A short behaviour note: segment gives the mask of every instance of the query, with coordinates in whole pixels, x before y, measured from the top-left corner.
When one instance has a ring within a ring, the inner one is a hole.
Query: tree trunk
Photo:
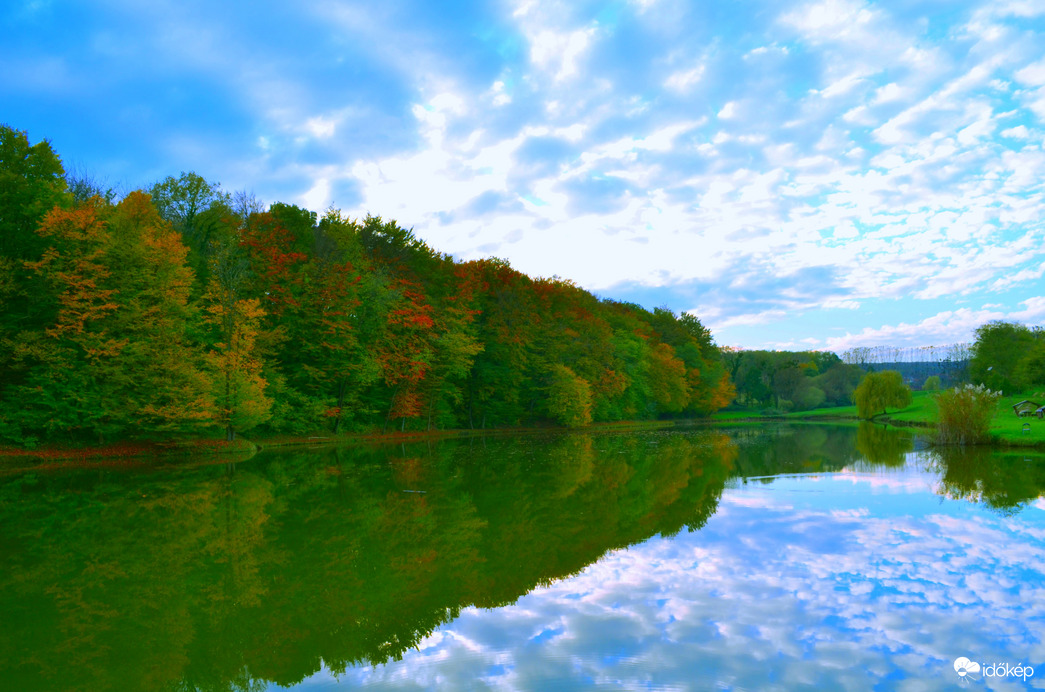
[[[342,419],[342,407],[343,407],[347,384],[344,378],[340,381],[338,389],[337,410],[338,412],[334,420],[333,433],[335,434],[339,433]]]
[[[388,412],[386,415],[386,419],[383,428],[383,433],[387,431],[387,427],[395,404],[398,393],[402,385],[400,383],[396,388],[390,401]]]

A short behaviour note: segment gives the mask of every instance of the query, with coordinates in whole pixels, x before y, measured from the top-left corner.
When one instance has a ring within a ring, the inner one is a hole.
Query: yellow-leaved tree
[[[555,364],[552,368],[548,393],[548,413],[556,420],[567,427],[581,427],[589,424],[592,419],[592,401],[590,385],[587,381],[575,374],[573,370],[564,365]]]
[[[226,441],[233,441],[237,432],[253,428],[270,418],[272,400],[265,395],[266,381],[262,376],[263,363],[257,343],[264,311],[258,299],[240,297],[247,271],[246,262],[229,247],[217,249],[212,259],[210,280],[204,298],[205,320],[216,331],[215,340],[206,358],[213,378],[213,394],[215,402],[215,421],[226,430]]]

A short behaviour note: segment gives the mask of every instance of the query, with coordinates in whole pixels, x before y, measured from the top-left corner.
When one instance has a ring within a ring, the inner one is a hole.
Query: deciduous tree
[[[257,341],[264,312],[257,298],[245,298],[242,293],[247,271],[246,260],[239,256],[233,248],[224,248],[212,258],[211,278],[204,299],[206,315],[205,320],[213,329],[213,344],[207,355],[214,383],[213,392],[216,405],[215,422],[224,428],[227,440],[233,441],[237,432],[255,427],[269,419],[272,402],[265,392],[267,383],[262,376],[263,362],[257,350]]]
[[[910,389],[904,384],[900,373],[896,371],[869,372],[854,392],[854,399],[860,416],[869,419],[880,413],[886,413],[889,406],[901,410],[911,404],[912,397]]]

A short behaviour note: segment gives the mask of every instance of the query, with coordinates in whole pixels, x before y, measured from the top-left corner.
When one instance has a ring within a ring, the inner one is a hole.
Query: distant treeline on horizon
[[[736,391],[734,403],[741,408],[758,408],[767,413],[808,410],[825,406],[845,406],[854,402],[853,395],[863,378],[870,372],[896,371],[910,390],[947,388],[971,382],[1007,394],[1039,392],[1045,385],[1045,327],[996,320],[977,327],[974,342],[924,347],[860,347],[847,350],[841,355],[826,351],[792,352],[723,348],[723,359]]]

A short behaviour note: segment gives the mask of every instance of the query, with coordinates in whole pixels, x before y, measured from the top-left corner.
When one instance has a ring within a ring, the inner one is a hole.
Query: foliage
[[[950,445],[965,445],[982,444],[989,441],[989,428],[1002,392],[992,391],[982,385],[974,385],[970,384],[941,392],[937,397],[938,417],[936,440],[937,444]]]
[[[1045,386],[1045,335],[1035,331],[1037,335],[1036,341],[1027,347],[1014,369],[1014,379],[1019,389],[1027,390]]]
[[[859,425],[856,441],[856,446],[859,452],[871,463],[880,466],[890,466],[895,467],[902,466],[905,462],[907,453],[913,449],[913,441],[909,436],[897,435],[890,427],[862,421]]]
[[[27,267],[25,263],[39,261],[49,242],[35,232],[45,216],[55,206],[67,207],[71,199],[66,190],[62,162],[46,140],[31,145],[26,133],[0,124],[0,394],[22,385],[41,351],[40,335],[57,308],[55,297],[45,284],[44,279]]]
[[[905,385],[899,372],[893,371],[883,371],[868,373],[854,392],[854,398],[859,414],[863,418],[869,419],[879,413],[886,413],[888,407],[900,409],[907,407],[912,401],[911,389]]]
[[[188,432],[210,418],[210,404],[200,355],[187,335],[197,316],[188,301],[193,274],[183,263],[187,252],[178,235],[159,217],[148,196],[135,191],[114,208],[98,196],[70,209],[56,207],[44,217],[37,233],[50,244],[39,261],[25,263],[56,299],[56,310],[48,315],[41,331],[22,342],[17,356],[31,363],[24,382],[12,388],[22,403],[17,417],[21,426],[55,432],[80,432],[102,437],[130,432]]]
[[[245,274],[244,263],[227,249],[215,257],[208,290],[204,297],[205,321],[212,329],[211,347],[207,355],[216,406],[215,422],[224,429],[228,441],[234,440],[237,431],[253,428],[269,418],[272,402],[265,394],[266,382],[261,373],[263,365],[257,344],[265,311],[261,307],[259,299],[243,297],[242,290]]]
[[[857,366],[844,363],[832,352],[747,351],[736,349],[726,352],[722,368],[729,372],[736,389],[736,400],[739,405],[764,409],[793,407],[798,410],[808,410],[824,405],[844,406],[852,400],[852,395],[864,374],[864,370]]]
[[[934,375],[926,378],[925,382],[923,384],[922,389],[925,391],[939,391],[942,385],[940,376]]]
[[[198,217],[216,202],[229,202],[229,196],[221,191],[220,185],[210,182],[195,172],[182,172],[177,179],[170,176],[152,186],[149,192],[161,217],[170,222],[179,232],[191,238],[197,236],[199,232]]]
[[[591,412],[592,406],[590,385],[582,378],[578,377],[570,368],[557,363],[553,368],[548,395],[549,400],[548,407],[553,418],[566,427],[579,427],[589,424],[592,418]]]
[[[31,145],[26,132],[15,130],[6,125],[0,125],[0,256],[25,260],[37,259],[45,244],[34,232],[44,215],[56,205],[67,206],[71,200],[66,192],[65,173],[60,159],[46,140]]]
[[[1032,329],[1018,323],[994,321],[983,325],[976,330],[976,340],[972,348],[972,357],[970,363],[970,374],[972,381],[994,390],[1012,392],[1039,383],[1045,383],[1045,375],[1040,364],[1044,358],[1040,345],[1045,342],[1045,332],[1040,328]]]

